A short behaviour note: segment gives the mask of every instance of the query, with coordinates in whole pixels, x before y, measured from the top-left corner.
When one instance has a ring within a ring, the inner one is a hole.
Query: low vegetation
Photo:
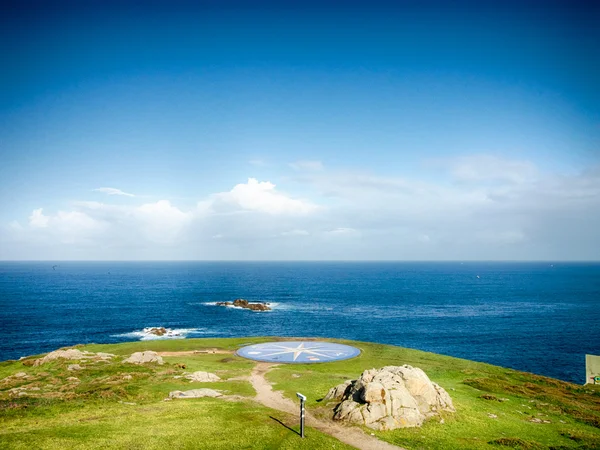
[[[0,448],[29,449],[89,448],[272,449],[351,448],[333,438],[308,427],[305,440],[299,439],[297,418],[265,407],[253,401],[254,391],[247,378],[256,363],[234,355],[234,351],[243,345],[266,341],[274,338],[244,338],[240,339],[198,339],[152,341],[107,345],[77,346],[81,350],[116,354],[110,361],[89,361],[80,363],[82,370],[68,370],[75,361],[57,360],[38,366],[31,365],[32,358],[0,363]],[[364,429],[382,440],[409,449],[600,449],[600,391],[593,386],[579,386],[552,379],[485,364],[392,346],[335,340],[358,347],[363,351],[359,357],[350,360],[321,364],[279,365],[266,374],[267,379],[289,399],[296,399],[296,391],[308,396],[307,407],[317,417],[330,418],[333,405],[322,400],[330,388],[348,379],[356,379],[364,369],[406,364],[421,368],[450,393],[457,411],[425,423],[423,427],[379,432]],[[222,391],[227,397],[164,401],[170,391],[191,389],[205,387]],[[144,350],[173,353],[162,354],[165,364],[134,365],[121,363],[123,357]],[[222,381],[207,383],[191,383],[180,375],[200,370],[217,374]]]

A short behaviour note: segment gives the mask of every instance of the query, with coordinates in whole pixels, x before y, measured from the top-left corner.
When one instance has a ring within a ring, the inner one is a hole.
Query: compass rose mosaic
[[[355,357],[360,354],[360,350],[351,346],[327,342],[317,341],[284,341],[282,342],[275,342],[256,344],[244,347],[237,350],[238,355],[249,359],[261,361],[283,363],[316,363],[336,361]]]

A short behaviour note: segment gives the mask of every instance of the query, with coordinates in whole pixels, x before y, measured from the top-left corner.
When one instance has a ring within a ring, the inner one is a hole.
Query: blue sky
[[[314,3],[220,2],[136,4],[120,2],[30,2],[3,6],[0,44],[5,68],[0,74],[0,259],[599,259],[600,253],[600,102],[599,7],[592,2],[462,2],[414,2]]]

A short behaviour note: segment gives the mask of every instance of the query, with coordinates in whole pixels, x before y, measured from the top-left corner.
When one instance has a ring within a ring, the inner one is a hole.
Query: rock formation
[[[220,397],[223,395],[218,391],[214,390],[205,388],[201,389],[196,389],[185,391],[173,391],[169,393],[169,399],[178,398],[191,398],[214,397]]]
[[[247,309],[254,311],[267,311],[271,310],[271,309],[266,302],[249,302],[244,299],[237,299],[232,302],[217,302],[216,305],[221,306],[232,306]]]
[[[164,327],[149,327],[151,328],[146,328],[145,327],[144,332],[158,336],[162,336],[166,334],[167,334],[168,330]]]
[[[331,389],[324,400],[342,400],[334,409],[334,420],[339,420],[362,424],[377,430],[388,430],[399,428],[421,426],[424,420],[433,416],[438,415],[440,411],[455,411],[450,397],[446,391],[435,383],[430,381],[426,374],[420,369],[407,365],[402,366],[387,366],[380,369],[373,369],[364,371],[358,380],[345,382]]]
[[[142,352],[135,352],[128,358],[122,361],[125,363],[140,364],[151,363],[157,363],[161,365],[164,363],[162,357],[157,353],[153,351],[146,351]]]
[[[103,352],[96,353],[85,351],[81,351],[77,349],[67,349],[65,350],[61,349],[48,353],[45,357],[34,360],[33,366],[39,366],[52,361],[60,359],[75,360],[102,360],[107,361],[114,357],[115,355],[107,353],[101,353]]]
[[[222,380],[216,375],[212,373],[201,371],[197,371],[193,373],[185,375],[185,378],[188,379],[193,382],[214,382]]]

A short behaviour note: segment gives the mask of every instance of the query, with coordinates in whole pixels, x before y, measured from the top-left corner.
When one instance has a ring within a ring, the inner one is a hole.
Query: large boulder
[[[164,363],[163,358],[153,351],[146,351],[142,352],[135,352],[128,358],[122,361],[125,363],[140,364],[151,363],[157,363],[161,365]]]
[[[340,399],[340,403],[334,408],[334,419],[354,423],[363,424],[371,428],[379,430],[421,426],[425,419],[438,415],[442,411],[455,412],[450,396],[445,390],[435,383],[430,381],[426,374],[420,369],[407,365],[402,366],[387,366],[380,369],[365,370],[357,380],[339,385],[331,389],[324,400]]]
[[[185,375],[185,378],[193,382],[216,382],[222,380],[218,376],[212,373],[201,371],[197,371],[190,374]]]

